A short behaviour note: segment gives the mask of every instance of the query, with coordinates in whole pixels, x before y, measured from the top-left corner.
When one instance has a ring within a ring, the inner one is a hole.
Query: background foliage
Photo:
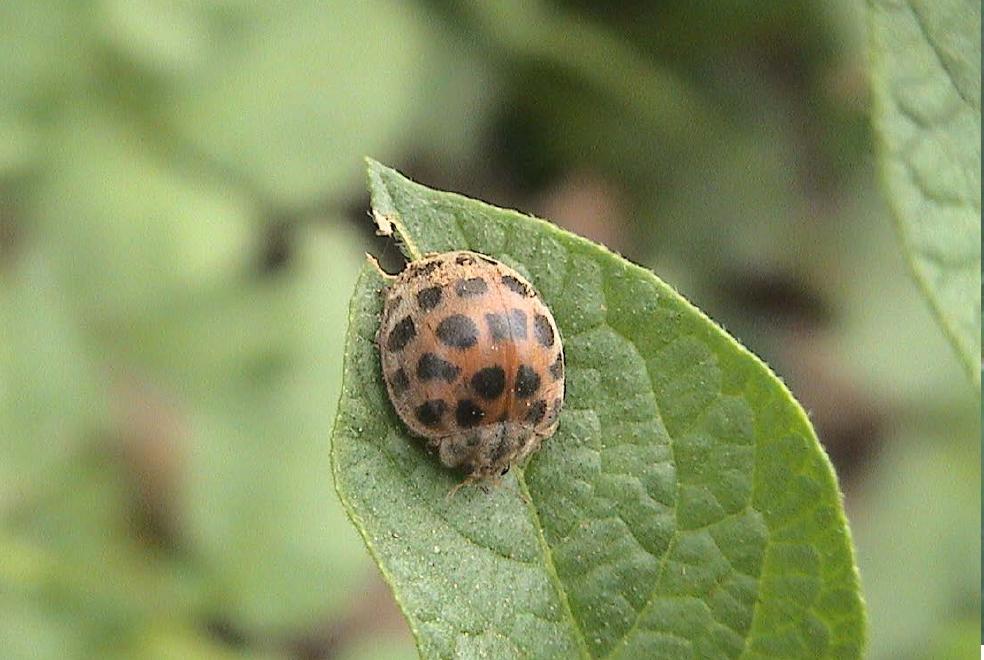
[[[981,264],[981,33],[980,6],[960,0],[927,3],[920,0],[869,0],[869,23],[875,124],[881,139],[881,164],[886,190],[912,271],[974,381],[980,386],[981,309],[980,304]]]
[[[871,656],[940,657],[978,644],[980,441],[976,393],[908,272],[877,180],[870,120],[864,6],[854,2],[638,3],[428,1],[339,3],[305,0],[277,8],[244,0],[101,0],[90,2],[11,0],[0,5],[0,485],[0,655],[7,657],[414,657],[407,630],[333,494],[327,441],[337,395],[347,303],[364,250],[374,249],[395,269],[398,252],[367,235],[362,155],[371,154],[424,182],[548,217],[653,269],[769,362],[805,405],[841,476],[869,610]]]

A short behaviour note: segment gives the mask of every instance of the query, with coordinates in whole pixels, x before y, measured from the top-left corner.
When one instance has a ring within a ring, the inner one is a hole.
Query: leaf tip
[[[367,156],[365,159],[367,166],[368,187],[371,200],[371,213],[376,229],[376,235],[395,238],[405,253],[412,259],[421,258],[421,253],[414,243],[404,225],[391,195],[391,187],[403,181],[410,183],[395,170],[382,164]]]
[[[366,165],[366,170],[369,183],[370,193],[377,186],[385,186],[385,177],[389,174],[397,174],[396,170],[378,161],[370,156],[364,156],[364,161]]]

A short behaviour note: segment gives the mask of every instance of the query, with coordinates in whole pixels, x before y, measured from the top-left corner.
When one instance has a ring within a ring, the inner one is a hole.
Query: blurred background
[[[449,0],[263,3],[246,0],[6,0],[0,4],[0,658],[415,658],[407,626],[335,497],[330,475],[329,436],[339,389],[348,297],[367,249],[398,270],[399,252],[371,234],[362,157],[369,154],[424,183],[541,215],[650,267],[770,363],[808,410],[841,478],[869,608],[871,658],[943,657],[976,651],[980,630],[980,418],[973,388],[908,274],[875,174],[861,3],[853,0],[590,2],[583,0]]]

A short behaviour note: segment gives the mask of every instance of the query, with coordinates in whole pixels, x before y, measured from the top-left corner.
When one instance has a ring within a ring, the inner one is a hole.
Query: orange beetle
[[[565,393],[564,353],[560,335],[552,314],[530,284],[516,271],[495,260],[475,252],[458,251],[428,256],[410,263],[384,290],[385,302],[377,339],[387,391],[397,413],[413,434],[427,439],[445,466],[462,469],[471,481],[499,478],[513,464],[524,460],[555,432]]]

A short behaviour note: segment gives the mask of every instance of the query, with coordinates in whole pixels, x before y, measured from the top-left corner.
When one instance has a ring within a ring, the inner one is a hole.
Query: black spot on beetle
[[[434,400],[429,400],[416,408],[415,413],[418,420],[424,425],[430,427],[434,427],[440,424],[442,418],[447,409],[447,405],[444,400],[436,399]]]
[[[550,347],[554,344],[555,338],[554,330],[546,316],[537,313],[534,318],[534,333],[539,343],[545,347]]]
[[[528,410],[524,419],[532,424],[536,425],[542,421],[546,413],[547,407],[546,400],[540,399],[533,404]]]
[[[473,277],[471,278],[458,280],[455,284],[455,290],[459,297],[468,297],[481,295],[487,292],[488,287],[484,279],[480,277]]]
[[[552,377],[555,381],[564,377],[564,358],[563,353],[560,353],[549,369]]]
[[[511,466],[507,465],[501,471],[499,476],[505,476],[509,471]]]
[[[434,308],[440,303],[442,296],[442,288],[439,286],[433,286],[421,290],[417,293],[416,298],[419,308],[424,311],[428,311]]]
[[[463,399],[458,401],[455,414],[457,423],[461,428],[470,428],[479,424],[483,419],[485,415],[485,411],[473,401],[469,399]]]
[[[517,371],[514,389],[517,396],[521,398],[527,398],[531,396],[540,388],[541,380],[537,372],[532,368],[526,365],[520,365]]]
[[[474,258],[469,255],[464,254],[458,255],[455,259],[455,263],[459,265],[471,265],[475,263]]]
[[[491,400],[500,396],[503,392],[505,387],[506,375],[504,370],[499,365],[483,368],[474,374],[471,379],[471,384],[476,393],[483,398],[487,400]]]
[[[533,293],[528,285],[512,275],[503,275],[501,280],[504,285],[512,291],[525,297],[532,297]]]
[[[410,386],[410,382],[409,377],[405,370],[401,367],[391,374],[391,385],[395,394],[400,395],[407,391]]]
[[[422,381],[438,379],[444,380],[451,384],[458,376],[461,369],[450,362],[439,357],[433,353],[425,352],[420,357],[417,364],[416,373],[417,377]]]
[[[525,340],[527,336],[526,314],[521,310],[513,309],[508,315],[496,313],[488,313],[484,315],[490,336],[493,341],[510,341]]]
[[[492,341],[506,341],[510,339],[509,325],[504,314],[486,313],[485,318]]]
[[[512,309],[509,316],[510,332],[513,340],[525,340],[527,337],[527,319],[526,314],[523,310],[517,309]]]
[[[416,329],[413,320],[410,316],[406,316],[393,327],[387,339],[386,349],[393,352],[403,350],[406,346],[416,335]]]
[[[478,330],[473,321],[466,316],[459,314],[453,314],[442,320],[436,328],[436,334],[443,343],[449,346],[459,348],[468,348],[476,344],[478,340]]]

